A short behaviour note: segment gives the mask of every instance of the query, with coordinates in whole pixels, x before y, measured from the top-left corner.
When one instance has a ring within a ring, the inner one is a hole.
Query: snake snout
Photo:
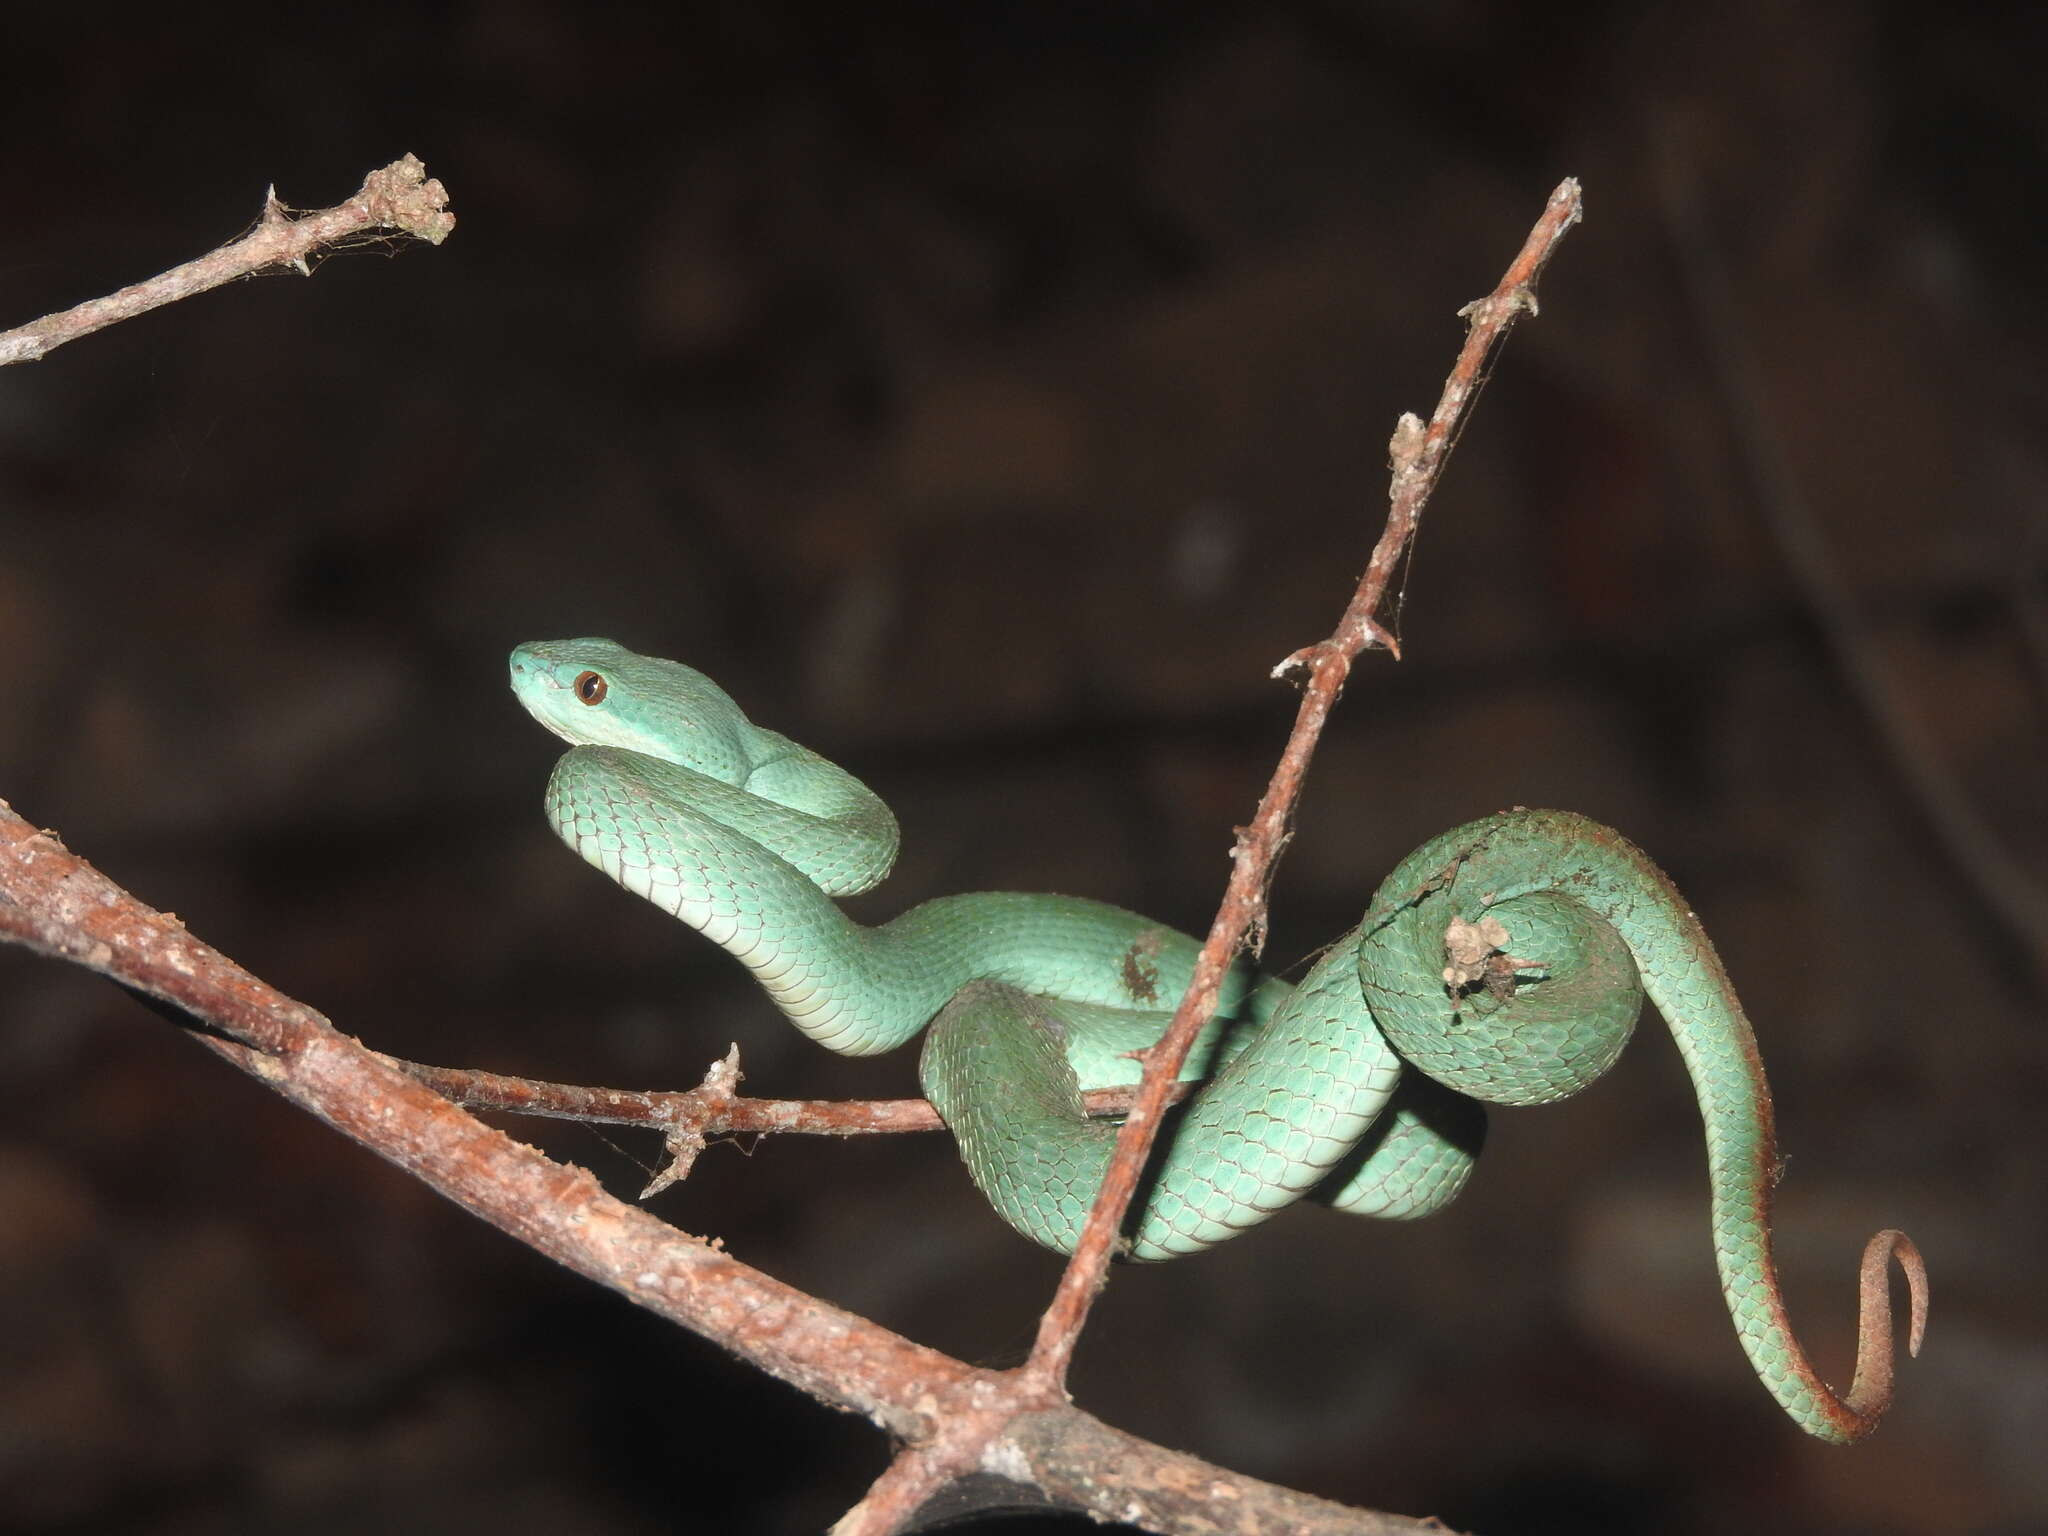
[[[509,657],[509,669],[516,686],[518,681],[530,678],[555,687],[561,687],[560,679],[556,677],[554,668],[536,652],[531,643],[523,643],[512,650]]]

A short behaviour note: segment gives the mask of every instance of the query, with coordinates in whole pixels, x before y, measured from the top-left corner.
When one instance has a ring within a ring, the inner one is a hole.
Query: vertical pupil
[[[584,703],[593,705],[602,701],[606,694],[608,685],[602,675],[594,671],[585,671],[578,676],[573,685],[574,692]]]

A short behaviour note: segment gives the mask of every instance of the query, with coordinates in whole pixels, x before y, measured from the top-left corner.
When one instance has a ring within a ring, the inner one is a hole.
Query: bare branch
[[[783,1285],[608,1194],[584,1170],[558,1165],[469,1116],[191,935],[176,918],[154,911],[0,803],[0,934],[46,955],[75,962],[190,1015],[208,1029],[201,1042],[333,1126],[416,1175],[449,1198],[579,1273],[711,1338],[824,1401],[865,1414],[899,1435],[921,1434],[925,1424],[905,1383],[955,1380],[969,1368]]]
[[[1664,214],[1690,306],[1745,477],[1787,571],[1816,620],[1836,667],[1956,875],[1976,896],[1984,913],[2003,928],[2015,952],[2029,957],[2034,978],[2048,982],[2048,889],[2026,868],[1971,802],[1921,721],[1907,708],[1795,475],[1768,409],[1754,357],[1743,340],[1744,324],[1708,231],[1694,212],[1674,169],[1666,165],[1659,174]],[[2023,598],[2014,605],[2024,622],[2029,607]]]
[[[1449,1529],[1437,1521],[1358,1510],[1219,1470],[1197,1458],[1163,1450],[1067,1406],[1011,1421],[1005,1439],[984,1454],[983,1466],[1040,1490],[1105,1522],[1121,1522],[1179,1536],[1441,1536]]]
[[[1331,638],[1290,655],[1275,672],[1306,668],[1309,675],[1295,724],[1251,825],[1239,831],[1232,878],[1175,1016],[1160,1040],[1146,1054],[1143,1079],[1087,1223],[1041,1324],[1031,1357],[1022,1369],[1049,1402],[1064,1402],[1067,1369],[1093,1299],[1104,1284],[1108,1263],[1157,1130],[1168,1087],[1175,1081],[1195,1037],[1213,1015],[1222,982],[1248,936],[1263,936],[1268,892],[1311,755],[1356,654],[1373,643],[1399,653],[1394,639],[1375,613],[1441,472],[1489,355],[1521,312],[1535,313],[1534,284],[1561,237],[1583,217],[1579,185],[1569,177],[1559,185],[1493,293],[1463,309],[1469,332],[1427,428],[1413,415],[1403,416],[1390,445],[1391,475],[1388,519],[1357,588]]]
[[[397,230],[438,246],[455,227],[442,183],[426,177],[423,163],[411,154],[369,175],[355,195],[336,207],[294,217],[269,189],[256,228],[240,239],[146,281],[0,333],[0,365],[39,360],[59,346],[139,314],[269,268],[284,266],[310,276],[309,257],[350,237],[372,230]]]
[[[597,1124],[640,1125],[670,1131],[685,1127],[705,1136],[782,1133],[840,1136],[943,1130],[937,1112],[923,1099],[873,1100],[779,1100],[742,1097],[735,1090],[742,1075],[735,1044],[727,1056],[712,1064],[699,1088],[677,1091],[634,1091],[539,1081],[476,1070],[437,1067],[390,1057],[381,1058],[466,1109],[509,1112]]]
[[[377,1058],[467,1109],[518,1113],[597,1124],[648,1126],[664,1132],[668,1162],[640,1194],[645,1200],[688,1176],[705,1145],[714,1138],[737,1135],[800,1134],[840,1137],[941,1131],[946,1126],[928,1100],[785,1100],[742,1097],[736,1090],[741,1077],[737,1044],[711,1066],[698,1089],[664,1092],[635,1091],[544,1082],[475,1070],[434,1067],[380,1054]],[[1134,1085],[1088,1091],[1082,1099],[1089,1116],[1112,1117],[1127,1113],[1138,1091]],[[1194,1085],[1176,1083],[1168,1102],[1184,1098]]]
[[[945,1128],[936,1110],[923,1098],[868,1100],[794,1100],[745,1097],[733,1090],[742,1077],[736,1044],[726,1057],[713,1064],[699,1088],[676,1091],[635,1091],[554,1083],[468,1069],[442,1068],[382,1055],[378,1057],[467,1109],[518,1113],[592,1123],[693,1129],[705,1135],[798,1134],[838,1137],[939,1131]],[[1089,1116],[1111,1117],[1127,1113],[1138,1091],[1134,1085],[1088,1091],[1082,1098]],[[1174,1098],[1183,1097],[1192,1085],[1176,1084]]]

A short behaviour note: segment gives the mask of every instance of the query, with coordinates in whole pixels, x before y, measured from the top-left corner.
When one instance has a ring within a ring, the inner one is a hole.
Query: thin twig
[[[684,1126],[705,1135],[766,1134],[775,1133],[844,1136],[943,1130],[943,1123],[927,1100],[786,1100],[751,1098],[737,1094],[738,1049],[735,1045],[726,1057],[714,1063],[697,1089],[670,1091],[632,1091],[549,1082],[468,1069],[436,1067],[392,1057],[381,1058],[466,1109],[508,1112],[589,1123],[650,1127],[669,1131]]]
[[[1843,680],[1952,867],[1989,917],[2003,928],[2016,953],[2028,956],[2036,979],[2048,984],[2048,890],[2030,874],[1972,804],[1921,722],[1905,705],[1798,481],[1768,410],[1756,360],[1744,342],[1744,324],[1710,234],[1684,194],[1678,172],[1667,163],[1659,175],[1665,217],[1688,301],[1745,477],[1783,562],[1814,618]]]
[[[59,346],[136,315],[269,268],[287,267],[310,276],[309,258],[322,249],[371,230],[397,230],[438,246],[455,224],[442,183],[426,177],[423,163],[411,154],[368,175],[357,193],[339,206],[294,217],[269,189],[257,226],[248,235],[146,281],[0,333],[0,365],[39,360]]]
[[[469,1069],[441,1068],[380,1054],[380,1058],[467,1109],[509,1112],[603,1124],[650,1126],[665,1129],[685,1124],[707,1135],[796,1134],[838,1137],[940,1131],[946,1127],[927,1099],[818,1100],[756,1098],[736,1094],[726,1083],[740,1080],[736,1045],[728,1056],[713,1064],[699,1088],[673,1091],[633,1091],[547,1082]],[[1127,1113],[1138,1090],[1134,1085],[1087,1091],[1083,1106],[1090,1117],[1114,1117]],[[1183,1096],[1193,1085],[1177,1084],[1176,1097]]]
[[[686,1177],[709,1139],[737,1135],[801,1134],[839,1137],[940,1131],[946,1128],[936,1109],[925,1099],[865,1100],[792,1100],[749,1098],[736,1092],[742,1075],[736,1043],[726,1057],[712,1064],[698,1088],[680,1091],[634,1091],[547,1082],[475,1070],[435,1067],[379,1054],[380,1059],[468,1110],[509,1112],[588,1123],[651,1127],[665,1133],[666,1163],[640,1194],[644,1200]],[[1083,1096],[1084,1111],[1094,1118],[1126,1114],[1138,1091],[1134,1085],[1088,1091]],[[1176,1083],[1171,1101],[1187,1096],[1192,1084]]]
[[[2013,616],[2021,647],[2038,701],[2048,707],[2048,596],[2038,575],[2039,559],[2024,556],[2008,564],[2001,583],[2008,607]]]
[[[1357,588],[1331,638],[1289,656],[1275,672],[1305,668],[1309,674],[1293,730],[1251,825],[1239,831],[1231,880],[1175,1016],[1158,1042],[1146,1052],[1141,1089],[1122,1127],[1100,1192],[1054,1296],[1043,1315],[1032,1354],[1020,1371],[1047,1402],[1063,1401],[1071,1357],[1094,1297],[1105,1282],[1107,1267],[1157,1130],[1168,1087],[1176,1080],[1193,1040],[1214,1013],[1222,980],[1249,936],[1262,941],[1270,886],[1311,755],[1356,655],[1370,644],[1381,644],[1398,656],[1398,644],[1376,617],[1377,606],[1427,504],[1490,354],[1522,311],[1536,312],[1535,283],[1560,239],[1583,216],[1579,185],[1569,177],[1556,188],[1520,251],[1493,292],[1460,312],[1469,321],[1466,340],[1426,429],[1413,414],[1403,415],[1391,442],[1390,514]]]

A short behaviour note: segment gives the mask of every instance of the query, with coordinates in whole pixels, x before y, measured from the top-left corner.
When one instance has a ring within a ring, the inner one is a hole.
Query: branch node
[[[1534,317],[1540,314],[1540,306],[1534,290],[1525,283],[1500,293],[1492,294],[1468,303],[1456,313],[1471,324],[1499,324],[1512,319],[1518,312],[1525,312]]]
[[[1357,649],[1364,649],[1377,647],[1388,651],[1397,662],[1401,659],[1401,649],[1398,641],[1391,631],[1370,614],[1359,614],[1350,630],[1357,640]]]
[[[1419,416],[1412,412],[1404,412],[1399,418],[1389,441],[1389,461],[1396,483],[1415,470],[1425,442],[1427,433],[1425,424]]]
[[[669,1107],[672,1118],[663,1132],[665,1163],[638,1195],[643,1202],[688,1177],[707,1142],[705,1124],[721,1121],[727,1116],[744,1075],[740,1068],[739,1045],[734,1041],[725,1057],[712,1062],[698,1088],[673,1100]]]

